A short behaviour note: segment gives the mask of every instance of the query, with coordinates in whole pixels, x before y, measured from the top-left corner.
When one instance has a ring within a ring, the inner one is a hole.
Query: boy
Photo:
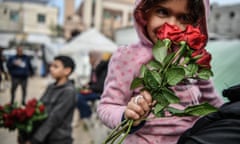
[[[50,67],[50,73],[52,77],[56,80],[56,82],[48,86],[41,100],[45,105],[48,117],[33,134],[31,138],[27,143],[34,144],[72,144],[72,131],[71,124],[74,110],[76,102],[76,95],[74,86],[72,82],[68,79],[70,75],[73,71],[75,67],[75,65],[72,59],[66,56],[57,56],[54,60]]]

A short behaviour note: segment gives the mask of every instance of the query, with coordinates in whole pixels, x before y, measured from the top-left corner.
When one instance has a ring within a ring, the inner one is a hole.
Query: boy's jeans
[[[79,110],[80,114],[80,116],[82,119],[85,118],[90,118],[92,113],[91,109],[87,102],[90,101],[94,101],[98,99],[100,99],[100,94],[95,93],[91,93],[89,94],[78,94],[78,101],[77,106]]]

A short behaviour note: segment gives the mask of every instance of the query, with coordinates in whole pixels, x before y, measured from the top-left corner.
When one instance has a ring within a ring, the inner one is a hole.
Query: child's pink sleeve
[[[136,66],[136,62],[134,60],[134,53],[133,53],[129,51],[132,51],[125,47],[121,47],[114,53],[111,59],[109,64],[108,73],[105,81],[103,94],[101,96],[100,105],[99,103],[98,109],[97,111],[100,118],[104,124],[111,128],[113,128],[120,124],[124,112],[127,104],[130,100],[132,96],[133,92],[133,91],[130,90],[130,84],[134,77],[134,71],[138,71]]]
[[[218,95],[215,89],[212,81],[210,80],[199,80],[197,83],[198,86],[200,90],[202,95],[201,100],[201,102],[208,102],[213,105],[217,107],[219,107],[224,103],[222,98]]]

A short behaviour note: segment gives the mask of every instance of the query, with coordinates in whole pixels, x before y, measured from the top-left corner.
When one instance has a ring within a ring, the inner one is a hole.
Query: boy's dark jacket
[[[69,144],[72,140],[72,131],[71,124],[74,110],[76,102],[76,95],[74,86],[72,82],[70,81],[69,81],[64,84],[65,85],[57,86],[54,84],[49,85],[43,96],[41,100],[45,105],[48,116],[48,117],[36,131],[33,135],[32,139],[32,143],[34,144],[39,143],[44,144],[48,143],[50,144],[53,142],[60,144],[65,143],[69,140]]]
[[[16,55],[11,57],[10,57],[8,61],[7,60],[7,65],[10,75],[13,77],[26,78],[34,74],[34,72],[31,64],[30,59],[27,55],[24,55],[20,56]],[[20,59],[27,65],[24,67],[23,68],[18,66],[14,65],[14,61],[18,59]]]
[[[231,87],[223,91],[223,95],[229,99],[230,101],[222,106],[219,110],[218,112],[212,113],[199,119],[193,127],[185,132],[181,137],[178,142],[178,144],[239,144],[240,142],[240,135],[239,137],[240,131],[240,85],[236,85],[236,86]]]
[[[109,61],[101,61],[97,66],[95,70],[94,70],[96,74],[97,80],[97,82],[92,82],[94,81],[90,80],[89,85],[89,87],[93,92],[101,94],[103,91],[104,83],[107,73],[108,69],[108,65]],[[93,72],[92,70],[91,77],[92,77]]]

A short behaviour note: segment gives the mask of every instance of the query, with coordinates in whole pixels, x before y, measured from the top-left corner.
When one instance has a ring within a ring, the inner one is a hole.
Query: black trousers
[[[19,84],[21,86],[22,92],[22,104],[25,104],[26,95],[27,87],[27,78],[20,78],[12,77],[12,81],[11,92],[11,104],[15,103],[14,102],[16,90]]]

